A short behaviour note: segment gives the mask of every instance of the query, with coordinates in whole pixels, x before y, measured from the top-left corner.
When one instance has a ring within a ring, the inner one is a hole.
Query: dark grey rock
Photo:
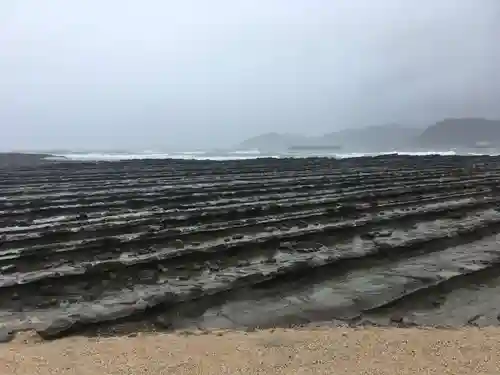
[[[160,272],[167,272],[168,270],[169,269],[165,266],[161,264],[159,264],[158,263],[157,268]]]
[[[166,315],[161,315],[156,318],[155,321],[161,328],[167,329],[171,329],[172,327],[173,326],[171,317]]]
[[[44,340],[51,340],[59,338],[63,336],[75,326],[78,320],[77,316],[69,316],[58,318],[54,320],[47,326],[43,328],[37,330],[37,334]]]
[[[304,221],[300,221],[297,226],[300,228],[305,228],[309,226],[308,222]]]
[[[360,235],[360,238],[364,240],[372,240],[377,236],[373,233],[365,233]]]
[[[286,250],[291,250],[293,249],[295,244],[292,242],[284,242],[280,243],[279,249]]]
[[[145,269],[147,270],[141,270],[138,275],[142,282],[143,281],[149,281],[151,282],[156,280],[158,276],[157,271],[153,270],[149,270]]]
[[[295,250],[299,253],[308,253],[314,251],[313,249],[307,248],[299,248]]]
[[[12,330],[5,328],[0,328],[0,343],[7,343],[11,341],[14,337],[14,333]]]
[[[404,316],[400,314],[396,313],[390,317],[390,321],[393,323],[402,323],[404,320]]]
[[[16,271],[16,266],[12,264],[10,265],[4,266],[0,268],[0,271],[1,273],[14,272]]]
[[[184,242],[182,240],[178,239],[174,242],[174,246],[179,249],[185,248],[184,247]]]

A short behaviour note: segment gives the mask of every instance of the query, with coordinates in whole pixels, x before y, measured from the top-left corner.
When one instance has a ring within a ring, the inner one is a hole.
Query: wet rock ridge
[[[497,325],[500,312],[499,242],[500,230],[500,157],[425,156],[390,156],[336,160],[324,158],[223,161],[152,160],[92,163],[60,162],[34,166],[0,168],[0,341],[8,341],[16,330],[36,329],[43,338],[50,339],[76,333],[118,334],[146,329],[160,330],[230,328],[243,329],[310,324],[389,325],[401,326],[424,325]]]

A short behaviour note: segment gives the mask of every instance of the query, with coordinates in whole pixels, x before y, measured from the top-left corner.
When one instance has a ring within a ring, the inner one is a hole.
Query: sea
[[[148,150],[140,152],[75,152],[53,153],[46,159],[55,160],[88,161],[112,161],[146,159],[173,159],[196,160],[238,160],[264,158],[295,158],[318,157],[327,157],[339,159],[372,156],[396,154],[401,155],[413,155],[417,156],[434,155],[500,155],[499,150],[484,150],[477,152],[450,150],[402,151],[374,152],[330,153],[320,152],[292,152],[276,153],[263,152],[256,150],[208,151],[159,152]]]

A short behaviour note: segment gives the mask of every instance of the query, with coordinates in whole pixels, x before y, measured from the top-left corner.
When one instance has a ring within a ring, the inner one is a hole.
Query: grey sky
[[[116,148],[195,147],[231,145],[247,137],[270,131],[318,134],[348,127],[398,122],[410,125],[422,125],[445,117],[474,116],[500,118],[500,44],[500,0],[236,0],[84,0],[16,0],[0,2],[0,149],[39,148]]]

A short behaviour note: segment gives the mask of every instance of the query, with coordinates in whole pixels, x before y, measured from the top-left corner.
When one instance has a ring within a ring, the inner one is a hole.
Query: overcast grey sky
[[[318,134],[348,127],[398,122],[409,125],[422,124],[452,116],[482,116],[500,119],[500,0],[109,0],[6,0],[0,2],[0,149],[39,148],[113,148],[195,147],[231,145],[247,137],[270,131]]]

